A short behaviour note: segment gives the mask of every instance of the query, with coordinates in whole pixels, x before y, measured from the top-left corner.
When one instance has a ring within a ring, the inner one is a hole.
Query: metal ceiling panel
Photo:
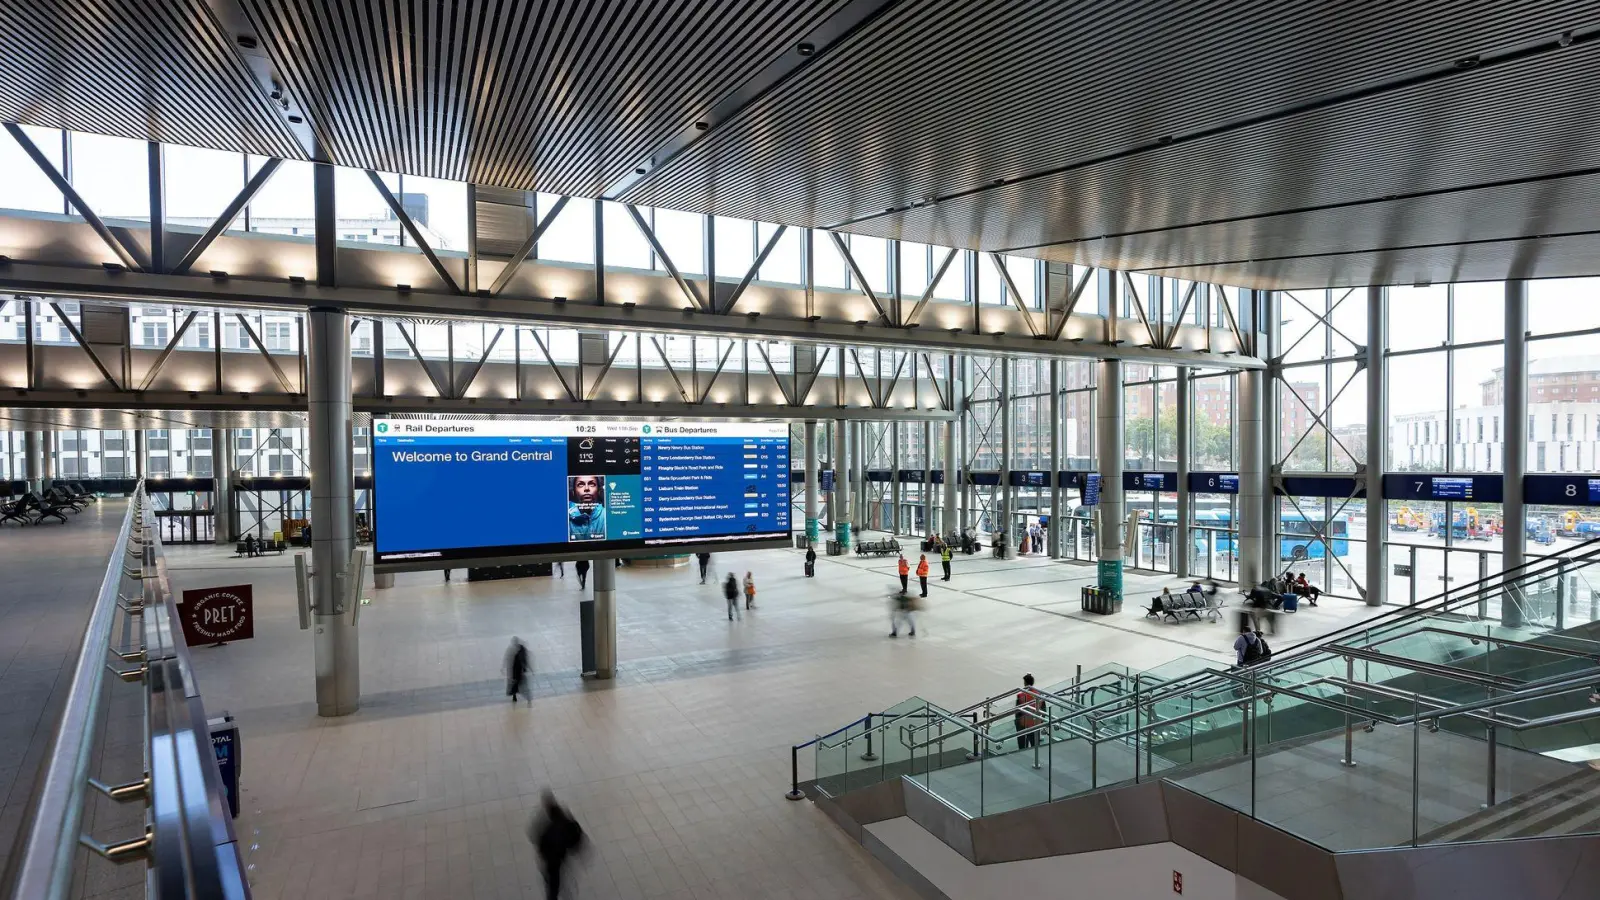
[[[247,411],[207,410],[157,410],[141,411],[116,409],[0,407],[0,429],[21,431],[40,430],[52,431],[73,430],[136,430],[182,428],[306,428],[306,414],[301,412],[260,410]]]
[[[1600,234],[1576,235],[1331,254],[1238,264],[1160,270],[1162,275],[1221,284],[1270,289],[1288,289],[1332,287],[1359,287],[1372,284],[1395,285],[1589,276],[1597,274],[1596,260],[1600,260]]]
[[[1218,0],[1135,5],[1099,0],[1054,3],[925,0],[897,5],[844,40],[837,49],[710,135],[625,198],[633,202],[804,225],[836,225],[897,209],[937,199],[1110,156],[1341,94],[1374,88],[1421,72],[1450,70],[1454,61],[1557,38],[1560,32],[1600,20],[1600,3],[1553,0],[1509,4],[1492,0],[1222,2]]]
[[[285,122],[276,113],[233,46],[233,42],[202,0],[87,0],[36,2],[13,0],[0,5],[0,119],[47,127],[292,158],[306,156]]]
[[[864,222],[851,230],[942,244],[968,239],[983,248],[1088,264],[1097,253],[1075,243],[1120,235],[1146,266],[1163,264],[1158,257],[1178,249],[1166,234],[1198,224],[1317,210],[1522,181],[1527,195],[1552,200],[1535,179],[1600,168],[1600,114],[1587,99],[1600,90],[1600,40],[1267,122],[1209,139],[1160,149]],[[1400,216],[1384,225],[1383,233],[1400,244],[1426,242],[1428,235],[1407,235],[1402,226],[1452,228],[1457,222],[1432,222],[1417,214]],[[1234,259],[1273,253],[1246,243],[1225,251]]]
[[[808,33],[849,4],[847,0],[709,0],[693,3],[676,0],[477,0],[238,0],[296,101],[304,105],[321,150],[334,162],[394,172],[596,197]]]

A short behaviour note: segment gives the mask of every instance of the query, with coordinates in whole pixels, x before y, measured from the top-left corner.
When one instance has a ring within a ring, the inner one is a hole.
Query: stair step
[[[1421,839],[1421,843],[1434,843],[1500,839],[1551,833],[1551,828],[1577,808],[1593,808],[1600,799],[1600,774],[1586,768],[1544,786],[1434,830]]]

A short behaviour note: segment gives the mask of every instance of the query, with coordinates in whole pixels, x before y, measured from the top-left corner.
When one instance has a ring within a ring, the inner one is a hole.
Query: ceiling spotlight
[[[258,45],[257,39],[250,35],[239,35],[236,39],[237,44],[242,47],[248,49],[255,49]]]
[[[396,285],[396,290],[402,293],[408,293],[412,290],[410,284],[398,283]]]
[[[693,313],[697,311],[696,307],[693,305],[686,305],[682,308],[685,313]]]
[[[864,327],[868,324],[866,320],[857,320],[853,323],[858,327]]]
[[[560,304],[563,304],[567,302],[567,298],[564,296],[557,296],[553,298],[553,302]]]
[[[642,175],[646,174],[646,169],[642,167],[638,167],[640,168],[636,168],[635,173],[637,175]]]
[[[709,124],[705,122],[696,122],[694,125],[695,129],[699,131],[705,131],[709,128]]]
[[[955,327],[947,329],[949,333],[953,335],[961,333],[962,329],[958,327]]]
[[[621,304],[624,309],[632,310],[636,305],[636,301],[625,301]]]
[[[991,333],[992,336],[997,338],[1004,337],[1006,333],[1005,331],[996,331]]]
[[[296,275],[291,275],[288,279],[291,284],[297,286],[304,286],[307,282],[306,276]]]
[[[810,323],[814,323],[821,320],[822,316],[818,315],[810,315],[812,316],[807,316],[805,320]]]
[[[303,118],[298,115],[291,114],[287,117],[288,121],[292,124],[300,124],[303,122]]]
[[[209,274],[213,279],[224,280],[228,278],[228,274],[226,271],[218,270],[210,270]]]
[[[753,320],[758,318],[762,314],[758,311],[752,311],[745,314],[748,318]]]
[[[796,49],[799,55],[808,57],[813,55],[815,52],[815,46],[812,44],[807,42],[799,43]]]
[[[1562,33],[1558,39],[1558,46],[1563,48],[1568,47],[1573,43],[1573,34],[1570,30]]]
[[[124,267],[120,264],[107,262],[102,264],[102,266],[106,271],[115,273],[124,271]]]

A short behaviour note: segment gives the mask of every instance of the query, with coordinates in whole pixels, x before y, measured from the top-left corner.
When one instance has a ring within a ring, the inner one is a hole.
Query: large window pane
[[[163,149],[163,159],[166,172],[165,189],[166,214],[169,224],[208,227],[243,187],[245,182],[244,156],[239,153],[167,144]]]
[[[1392,287],[1388,289],[1388,340],[1391,351],[1442,346],[1447,339],[1447,285],[1426,287]]]
[[[338,222],[339,241],[394,245],[402,244],[402,231],[399,221],[392,213],[364,170],[335,167],[335,205]],[[399,194],[399,176],[391,173],[379,173],[391,193]]]
[[[308,162],[285,160],[248,205],[249,229],[255,232],[284,235],[312,236],[314,232],[314,207],[313,164]],[[248,160],[252,177],[266,161],[266,157],[250,156]]]
[[[149,220],[148,144],[142,141],[73,132],[69,136],[69,151],[71,155],[71,179],[74,187],[91,209],[102,218]]]
[[[1536,335],[1596,328],[1600,328],[1600,278],[1570,278],[1566,279],[1541,279],[1528,282],[1528,311],[1530,332]]]
[[[1454,337],[1454,343],[1468,343],[1504,339],[1505,303],[1504,283],[1498,282],[1455,284],[1452,289]]]
[[[1390,358],[1386,375],[1389,437],[1388,471],[1442,471],[1446,463],[1446,352]]]
[[[655,223],[654,230],[658,240],[680,273],[704,274],[704,240],[702,219],[701,215],[657,208],[655,212]],[[657,267],[663,271],[667,267],[657,259]]]
[[[65,209],[63,195],[8,133],[0,133],[0,172],[5,172],[5,177],[0,179],[0,208],[60,213]],[[23,125],[22,129],[45,157],[60,171],[62,165],[62,140],[60,131]]]
[[[1192,470],[1232,471],[1234,467],[1232,438],[1234,414],[1232,392],[1233,377],[1225,375],[1193,379],[1193,396],[1191,404],[1193,418],[1192,433]]]
[[[605,262],[608,267],[622,267],[649,270],[652,264],[652,252],[648,242],[635,223],[624,205],[606,202],[602,206]],[[653,211],[642,207],[639,211],[648,224]]]
[[[594,260],[593,205],[585,200],[575,198],[566,204],[560,215],[544,234],[536,248],[537,258],[553,261],[586,264],[592,264]],[[542,193],[537,195],[536,203],[541,216],[554,206],[559,197]]]
[[[1452,447],[1451,470],[1463,472],[1490,472],[1503,470],[1502,407],[1503,398],[1500,386],[1504,361],[1503,344],[1488,347],[1455,351],[1453,358]],[[1600,404],[1594,409],[1600,413]]]
[[[939,281],[934,292],[934,298],[939,300],[964,301],[967,295],[965,286],[966,266],[973,257],[965,252],[957,250],[957,255],[946,269],[943,276]],[[946,248],[936,246],[932,249],[934,256],[930,278],[935,274],[942,263],[945,255],[950,251]]]
[[[716,275],[721,278],[741,279],[748,271],[754,260],[754,223],[749,220],[717,216],[714,221]]]
[[[786,229],[764,261],[758,274],[758,280],[788,284],[802,284],[804,280],[801,264],[801,249],[804,230],[792,227]],[[777,226],[766,223],[758,223],[758,236],[761,247],[765,247]]]
[[[813,244],[815,287],[845,290],[850,285],[850,276],[845,261],[826,231],[818,229],[814,231]]]
[[[402,207],[407,210],[434,250],[466,251],[468,231],[467,212],[467,184],[460,182],[406,175],[401,178]],[[410,237],[406,236],[405,243],[410,244]],[[576,200],[573,203],[590,203]]]

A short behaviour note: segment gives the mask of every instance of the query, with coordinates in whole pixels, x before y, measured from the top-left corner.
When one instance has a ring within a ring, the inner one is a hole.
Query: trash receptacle
[[[581,662],[580,674],[585,675],[594,674],[597,670],[595,614],[595,602],[592,598],[579,601]]]

